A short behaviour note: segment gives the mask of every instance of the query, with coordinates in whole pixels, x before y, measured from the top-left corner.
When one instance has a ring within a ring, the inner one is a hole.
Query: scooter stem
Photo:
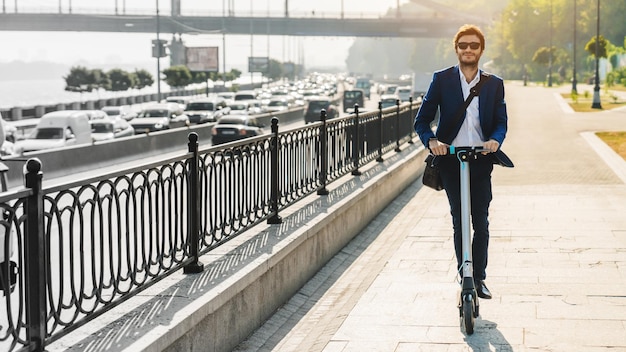
[[[463,265],[462,272],[462,277],[473,277],[472,250],[471,238],[470,215],[471,200],[470,195],[470,170],[467,152],[463,151],[456,154],[460,162],[460,178],[461,212],[462,247],[462,261]]]

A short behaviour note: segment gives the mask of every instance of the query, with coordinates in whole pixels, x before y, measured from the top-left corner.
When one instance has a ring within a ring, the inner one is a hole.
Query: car
[[[353,110],[356,103],[360,107],[364,107],[364,98],[365,94],[363,90],[359,89],[355,89],[353,90],[348,90],[344,91],[342,104],[343,106],[343,111],[346,112],[350,109]]]
[[[5,140],[0,147],[0,156],[8,156],[17,154],[15,150],[15,145],[12,141]]]
[[[269,113],[283,111],[289,109],[290,106],[287,98],[274,98],[269,101],[269,102],[267,106],[265,107],[265,111]]]
[[[134,129],[136,133],[141,133],[165,130],[189,125],[189,121],[188,117],[184,112],[180,105],[176,103],[161,103],[147,106],[138,113],[137,117],[129,122]]]
[[[0,115],[0,121],[1,121],[5,136],[5,140],[13,143],[16,141],[17,137],[17,127],[3,119],[2,119]]]
[[[229,114],[232,115],[246,115],[250,113],[249,110],[250,104],[246,101],[236,101],[229,104],[228,105],[229,110],[230,108]]]
[[[133,118],[137,116],[137,112],[136,112],[128,105],[124,105],[120,106],[105,106],[100,109],[105,112],[109,118],[115,118],[119,117],[125,119],[123,120],[129,121],[133,119]]]
[[[253,116],[247,115],[226,115],[221,118],[218,121],[212,128],[212,144],[216,145],[264,134],[264,125],[259,123],[257,119]]]
[[[243,90],[245,91],[240,91],[235,93],[233,100],[236,101],[248,100],[252,100],[256,99],[258,94],[254,91],[250,90]]]
[[[264,111],[260,100],[256,99],[252,99],[254,100],[248,100],[242,101],[248,103],[248,114],[252,115],[259,114],[263,113]]]
[[[230,109],[225,99],[220,97],[210,98],[202,98],[194,100],[188,103],[185,112],[189,119],[190,123],[201,124],[211,122],[216,122],[220,117],[229,113]]]
[[[93,120],[107,118],[108,116],[109,115],[105,112],[101,110],[83,110],[84,113],[88,115],[87,116],[89,120]]]
[[[383,109],[393,106],[396,106],[399,99],[398,95],[392,94],[384,94],[380,96],[380,100],[382,108]]]
[[[170,97],[166,97],[164,103],[175,103],[179,104],[182,109],[184,110],[186,109],[186,105],[192,100],[192,98],[187,96],[168,96]]]
[[[134,129],[127,121],[119,117],[117,118],[108,118],[88,121],[91,127],[91,135],[93,141],[100,141],[126,137],[134,135]]]
[[[226,100],[227,104],[234,102],[234,98],[235,94],[236,93],[228,91],[226,92],[221,92],[217,93],[217,97],[220,97]]]
[[[371,84],[371,80],[367,77],[358,77],[353,88],[362,89],[364,93],[366,98],[368,99],[370,98]]]
[[[305,123],[310,123],[315,122],[320,120],[320,114],[322,109],[326,110],[326,115],[327,119],[331,119],[338,116],[338,111],[336,107],[331,99],[327,97],[310,97],[307,102],[307,106],[305,110],[304,117]]]
[[[409,86],[405,86],[401,87],[398,87],[395,94],[398,96],[401,102],[408,102],[410,97],[411,97],[411,87]]]
[[[384,91],[383,91],[381,95],[386,95],[395,94],[398,87],[399,86],[394,84],[390,84],[386,86]]]

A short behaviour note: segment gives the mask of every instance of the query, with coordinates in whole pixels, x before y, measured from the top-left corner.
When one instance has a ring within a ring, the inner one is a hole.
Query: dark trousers
[[[493,168],[492,158],[480,158],[470,163],[470,188],[471,210],[471,223],[474,231],[472,245],[472,252],[474,272],[474,278],[484,280],[486,276],[486,270],[488,257],[489,231],[488,213],[490,201],[492,200],[491,175]],[[453,223],[454,242],[458,267],[461,268],[462,254],[461,202],[460,193],[460,167],[458,159],[454,157],[444,157],[438,163],[443,183],[449,201]]]

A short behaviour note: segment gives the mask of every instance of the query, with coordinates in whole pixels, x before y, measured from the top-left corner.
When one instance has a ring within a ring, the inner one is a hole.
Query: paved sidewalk
[[[626,109],[593,113],[574,113],[565,109],[557,94],[570,88],[525,87],[514,81],[506,86],[509,115],[509,134],[503,148],[516,164],[514,169],[497,168],[493,174],[494,198],[491,209],[491,241],[487,283],[495,298],[482,301],[475,333],[468,337],[461,332],[456,304],[458,291],[451,233],[451,222],[445,194],[422,188],[418,181],[410,187],[252,336],[238,347],[237,351],[316,351],[333,352],[394,351],[626,351],[626,169],[626,163],[594,136],[593,131],[607,130],[626,131]]]

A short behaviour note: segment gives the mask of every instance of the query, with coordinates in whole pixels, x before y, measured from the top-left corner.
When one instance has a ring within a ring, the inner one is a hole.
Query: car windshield
[[[391,106],[395,106],[396,104],[396,99],[385,99],[387,100],[382,100],[382,104],[381,104],[383,108]]]
[[[140,118],[164,117],[168,117],[168,110],[162,109],[152,109],[150,110],[145,110],[141,112],[138,116]]]
[[[91,124],[91,132],[94,133],[110,133],[114,132],[114,126],[111,124]]]
[[[115,109],[108,109],[103,111],[109,116],[115,116],[120,115],[120,112],[122,111]]]
[[[200,111],[207,110],[211,111],[215,109],[213,103],[207,102],[194,102],[196,103],[191,103],[187,105],[187,110],[190,111]]]
[[[33,133],[31,136],[32,139],[63,139],[64,137],[63,128],[38,128],[33,131]]]
[[[362,93],[359,91],[347,91],[344,93],[344,97],[349,98],[358,98],[362,96]]]
[[[328,102],[324,101],[310,101],[309,104],[309,109],[315,111],[319,111],[322,109],[327,109],[328,105]]]
[[[247,109],[247,105],[243,104],[232,104],[234,105],[230,105],[231,110],[237,110],[235,111],[241,110],[245,110]]]
[[[287,102],[285,101],[270,101],[268,105],[269,106],[287,106]]]

